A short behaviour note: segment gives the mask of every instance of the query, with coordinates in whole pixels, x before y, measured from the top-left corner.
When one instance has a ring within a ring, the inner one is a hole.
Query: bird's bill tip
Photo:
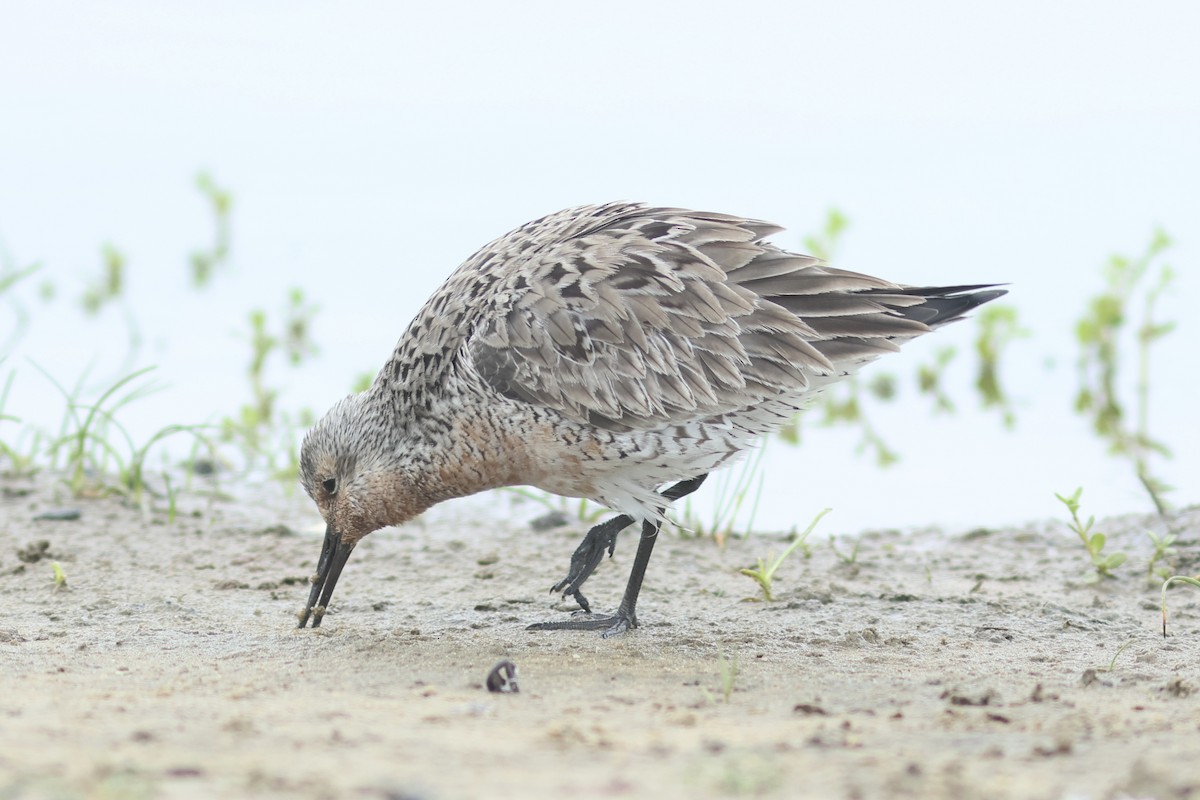
[[[321,552],[316,571],[310,578],[312,586],[305,608],[299,613],[299,628],[305,628],[311,619],[313,628],[319,627],[343,568],[357,542],[344,540],[340,533],[331,525],[327,525]]]

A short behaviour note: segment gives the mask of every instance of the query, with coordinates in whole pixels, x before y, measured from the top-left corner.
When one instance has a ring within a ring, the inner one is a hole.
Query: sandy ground
[[[796,555],[779,570],[775,603],[746,601],[758,588],[737,570],[782,545],[764,534],[727,545],[663,534],[638,607],[642,628],[611,641],[590,633],[530,633],[524,625],[566,614],[545,589],[562,575],[582,527],[533,533],[525,523],[537,509],[506,510],[492,523],[486,499],[365,540],[350,562],[321,630],[294,628],[321,540],[314,513],[299,502],[203,502],[171,524],[160,511],[147,516],[112,499],[74,501],[41,482],[4,480],[0,508],[0,669],[0,797],[146,797],[750,797],[1085,798],[1200,797],[1200,591],[1172,592],[1172,636],[1161,637],[1157,587],[1145,580],[1148,517],[1104,521],[1111,547],[1132,553],[1118,580],[1085,584],[1083,551],[1058,521],[1014,530],[867,532],[854,564],[843,563],[827,544],[837,514],[822,522],[811,559]],[[592,602],[607,611],[618,600],[636,544],[628,533],[587,585]],[[1200,572],[1200,509],[1180,514],[1179,570]],[[483,686],[488,669],[504,657],[519,666],[519,694],[490,694]],[[34,520],[39,513],[64,506],[82,511],[76,521]],[[738,669],[727,699],[721,669],[723,653]],[[49,559],[60,562],[68,585],[55,591]]]

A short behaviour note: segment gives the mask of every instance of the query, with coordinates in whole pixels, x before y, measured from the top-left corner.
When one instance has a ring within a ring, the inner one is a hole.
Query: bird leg
[[[617,533],[633,521],[625,514],[592,528],[572,557],[571,567],[572,573],[561,585],[571,584],[570,589],[563,593],[575,595],[588,618],[578,617],[568,620],[529,625],[528,630],[601,630],[603,638],[610,638],[638,626],[635,610],[637,600],[654,545],[661,526],[660,522],[644,521],[638,548],[622,601],[614,615],[591,616],[589,607],[577,589],[596,567],[606,546],[611,555]],[[660,494],[663,498],[671,501],[679,499],[695,491],[704,481],[706,474],[677,483]],[[577,565],[580,571],[576,577]]]
[[[660,523],[647,521],[642,525],[642,534],[630,578],[620,605],[614,614],[602,616],[582,615],[565,620],[532,624],[526,628],[529,630],[600,630],[602,638],[610,638],[638,625],[635,612],[636,602],[653,547],[660,527]]]
[[[591,613],[590,605],[579,589],[601,561],[606,549],[610,558],[614,553],[617,534],[633,522],[633,518],[628,515],[619,515],[592,527],[587,533],[571,557],[568,575],[549,589],[551,593],[562,591],[563,597],[574,596],[580,607],[586,613]]]
[[[550,592],[562,592],[564,598],[574,596],[583,613],[591,613],[590,604],[580,591],[582,584],[587,580],[603,558],[606,549],[610,558],[614,553],[617,535],[634,521],[631,516],[622,514],[594,526],[590,529],[572,555],[567,576],[551,587]],[[706,474],[674,484],[659,494],[668,501],[675,501],[695,491],[703,483]]]

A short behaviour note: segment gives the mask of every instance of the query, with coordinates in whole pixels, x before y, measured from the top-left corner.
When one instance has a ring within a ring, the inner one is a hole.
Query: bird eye
[[[322,485],[327,494],[332,495],[336,493],[337,487],[337,482],[335,478],[331,477],[324,480]]]

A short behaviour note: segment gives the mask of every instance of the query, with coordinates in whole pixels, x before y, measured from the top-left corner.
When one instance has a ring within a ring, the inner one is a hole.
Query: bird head
[[[340,401],[308,432],[301,447],[300,474],[303,487],[315,503],[327,525],[325,539],[308,602],[300,617],[300,627],[304,627],[312,615],[314,627],[318,627],[343,567],[357,543],[366,535],[385,526],[402,522],[413,515],[405,510],[403,477],[387,457],[394,449],[389,446],[386,428],[375,418],[366,394],[348,396]]]

